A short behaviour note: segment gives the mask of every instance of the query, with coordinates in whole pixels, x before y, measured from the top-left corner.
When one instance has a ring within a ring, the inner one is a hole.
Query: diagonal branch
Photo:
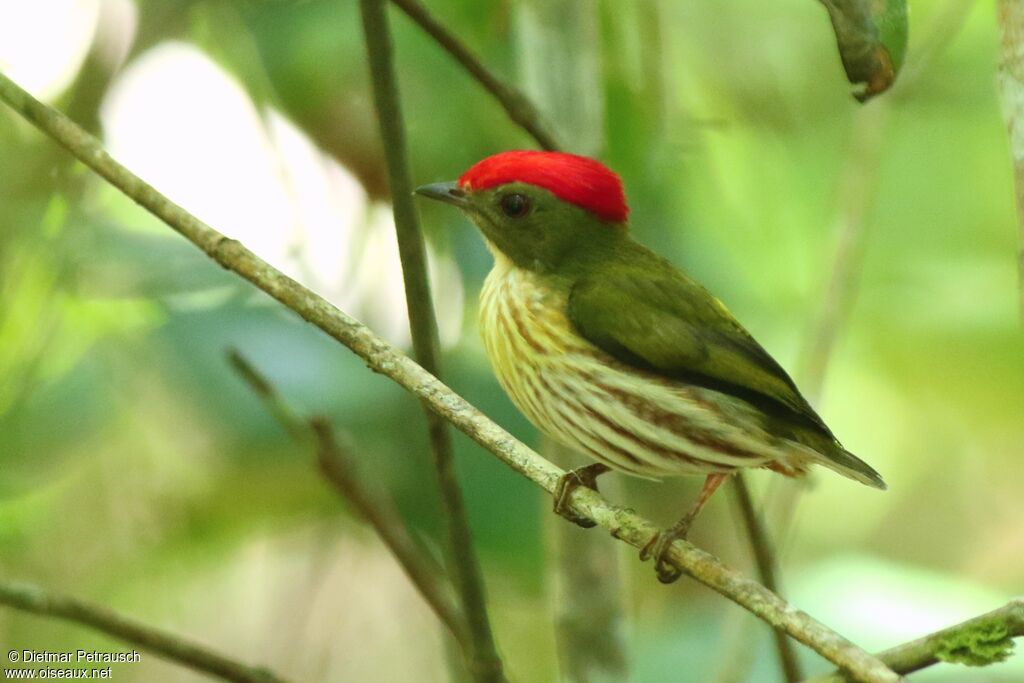
[[[0,581],[0,604],[38,615],[63,619],[90,627],[185,667],[236,683],[286,683],[286,681],[267,669],[246,665],[213,651],[194,641],[147,625],[102,606],[90,603],[67,596],[51,593],[33,585],[9,581]]]
[[[438,332],[429,284],[424,239],[412,201],[412,189],[409,178],[404,129],[392,57],[392,44],[385,0],[361,0],[360,5],[374,97],[387,168],[414,350],[417,359],[428,372],[435,376],[441,374]],[[504,681],[502,662],[497,652],[487,612],[485,592],[462,494],[454,467],[451,437],[446,421],[425,407],[431,446],[448,535],[447,556],[471,637],[470,669],[474,679],[482,683]]]
[[[0,73],[0,99],[115,187],[175,230],[224,268],[234,272],[359,355],[372,370],[385,375],[422,400],[431,409],[513,469],[551,493],[563,471],[531,450],[420,366],[373,333],[370,329],[267,263],[237,241],[220,234],[165,197],[107,154],[100,143],[61,113],[40,102]],[[901,679],[878,660],[833,630],[792,606],[767,589],[730,568],[715,557],[686,542],[677,540],[669,549],[668,558],[684,572],[822,655],[862,683],[896,683]],[[577,515],[591,519],[621,541],[640,549],[660,531],[654,524],[630,510],[613,505],[596,492],[581,486],[569,496],[568,507]]]
[[[355,464],[347,450],[339,444],[329,423],[325,418],[315,417],[308,422],[317,442],[319,466],[324,476],[336,489],[374,528],[402,566],[411,580],[460,645],[468,664],[473,643],[460,610],[453,598],[451,586],[441,567],[416,542],[402,521],[392,501],[379,494],[371,493],[370,488],[357,476]]]
[[[438,22],[418,0],[390,0],[427,33],[488,91],[505,110],[511,120],[530,134],[541,147],[548,150],[558,149],[559,145],[539,111],[522,92],[497,77],[481,62],[479,58],[442,24]]]
[[[328,422],[323,417],[305,421],[285,402],[270,381],[261,373],[236,349],[229,349],[227,360],[294,440],[303,445],[315,443],[320,468],[325,477],[374,529],[428,604],[459,644],[468,661],[471,646],[463,615],[453,598],[451,586],[443,569],[415,541],[390,498],[361,479],[348,451],[338,443]]]
[[[1017,598],[1001,608],[882,652],[876,655],[893,670],[901,674],[913,673],[942,661],[977,666],[982,666],[1003,661],[1014,648],[1013,638],[1024,637],[1024,598]],[[837,672],[809,679],[804,683],[844,683],[850,679]]]

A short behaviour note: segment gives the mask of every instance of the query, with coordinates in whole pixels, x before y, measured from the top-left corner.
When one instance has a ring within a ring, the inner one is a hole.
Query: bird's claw
[[[583,528],[592,528],[597,525],[594,521],[576,514],[569,508],[568,501],[570,495],[578,486],[583,486],[597,490],[596,475],[585,467],[568,471],[559,478],[554,494],[554,504],[553,509],[555,513]]]
[[[675,540],[685,537],[685,533],[681,534],[663,531],[655,535],[640,551],[640,560],[644,561],[653,558],[657,577],[662,584],[671,584],[680,578],[684,572],[665,556]]]

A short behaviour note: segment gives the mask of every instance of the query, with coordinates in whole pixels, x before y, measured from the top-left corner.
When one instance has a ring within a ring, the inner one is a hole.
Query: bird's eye
[[[511,218],[520,218],[526,215],[530,209],[530,201],[525,195],[518,193],[511,193],[501,198],[500,203],[501,209],[505,215]]]

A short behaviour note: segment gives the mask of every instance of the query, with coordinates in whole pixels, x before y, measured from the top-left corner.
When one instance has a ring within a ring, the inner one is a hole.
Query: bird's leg
[[[683,572],[667,561],[664,556],[674,541],[678,539],[685,539],[692,523],[696,518],[708,500],[717,489],[731,475],[727,473],[714,473],[707,476],[699,496],[688,512],[672,527],[654,536],[640,552],[640,559],[644,561],[653,556],[658,580],[666,584],[671,583],[678,579]]]
[[[554,493],[554,512],[580,526],[584,528],[590,528],[596,525],[593,521],[576,515],[568,509],[568,498],[574,489],[581,486],[597,490],[597,477],[609,471],[609,467],[600,463],[594,463],[589,465],[576,468],[565,473],[558,480]]]

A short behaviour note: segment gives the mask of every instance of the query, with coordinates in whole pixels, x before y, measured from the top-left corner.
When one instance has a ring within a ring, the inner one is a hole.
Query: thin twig
[[[0,581],[0,604],[42,616],[60,618],[90,627],[172,662],[234,683],[285,683],[285,679],[264,668],[250,666],[229,658],[185,637],[169,633],[120,614],[103,606],[47,591],[34,585],[10,581]]]
[[[224,268],[234,272],[359,355],[371,369],[385,375],[422,400],[426,405],[514,470],[552,494],[563,471],[531,450],[412,360],[373,333],[370,329],[258,257],[236,240],[226,237],[179,207],[112,158],[95,139],[61,113],[40,102],[0,72],[0,99],[122,192],[179,233]],[[675,541],[666,557],[684,572],[822,655],[862,683],[894,683],[901,678],[855,644],[702,550],[685,541]],[[632,511],[613,505],[596,492],[581,486],[568,496],[567,507],[577,515],[591,520],[634,548],[643,548],[661,529]]]
[[[284,401],[268,379],[261,373],[237,349],[229,349],[227,354],[230,363],[293,439],[303,445],[315,445],[320,468],[325,477],[373,528],[428,604],[459,644],[467,660],[471,647],[463,616],[453,597],[452,588],[443,568],[417,543],[399,514],[392,499],[359,476],[357,467],[348,450],[339,445],[328,422],[323,418],[304,419]]]
[[[1000,608],[953,626],[881,652],[877,656],[893,670],[901,674],[910,674],[943,661],[979,666],[1003,661],[1013,649],[1013,638],[1024,637],[1024,599],[1018,598]],[[846,683],[849,679],[837,671],[826,675],[809,679],[804,683]]]
[[[516,88],[498,78],[481,62],[479,58],[442,24],[438,22],[418,0],[390,0],[427,33],[487,90],[505,110],[511,120],[525,130],[543,148],[549,150],[559,149],[559,145],[539,111],[525,95]]]
[[[386,0],[361,0],[360,5],[374,97],[389,178],[393,210],[415,356],[421,365],[436,378],[440,376],[440,343],[429,283],[424,240],[412,199],[412,188],[409,178],[404,128],[393,62],[391,34],[386,12]],[[502,661],[497,652],[487,610],[484,585],[461,490],[454,467],[451,436],[446,421],[425,407],[431,447],[448,535],[447,552],[448,560],[471,637],[470,670],[475,680],[485,683],[504,680]]]
[[[467,659],[472,648],[472,641],[466,627],[465,622],[443,569],[431,556],[423,551],[409,532],[392,501],[377,492],[372,492],[370,487],[358,477],[356,465],[347,449],[339,445],[329,422],[324,417],[315,417],[309,422],[318,442],[318,459],[320,468],[325,477],[374,529],[398,560],[407,574],[461,646]]]
[[[272,414],[293,440],[304,443],[309,436],[309,427],[305,422],[281,397],[279,393],[265,376],[261,373],[236,348],[229,348],[226,353],[229,364],[263,403],[267,410]]]
[[[774,593],[780,594],[775,559],[770,541],[754,507],[749,489],[741,471],[732,476],[732,487],[753,551],[758,574],[763,584]],[[787,683],[794,683],[804,677],[792,643],[785,633],[777,628],[773,628],[773,635],[779,657],[779,663],[784,677]]]

